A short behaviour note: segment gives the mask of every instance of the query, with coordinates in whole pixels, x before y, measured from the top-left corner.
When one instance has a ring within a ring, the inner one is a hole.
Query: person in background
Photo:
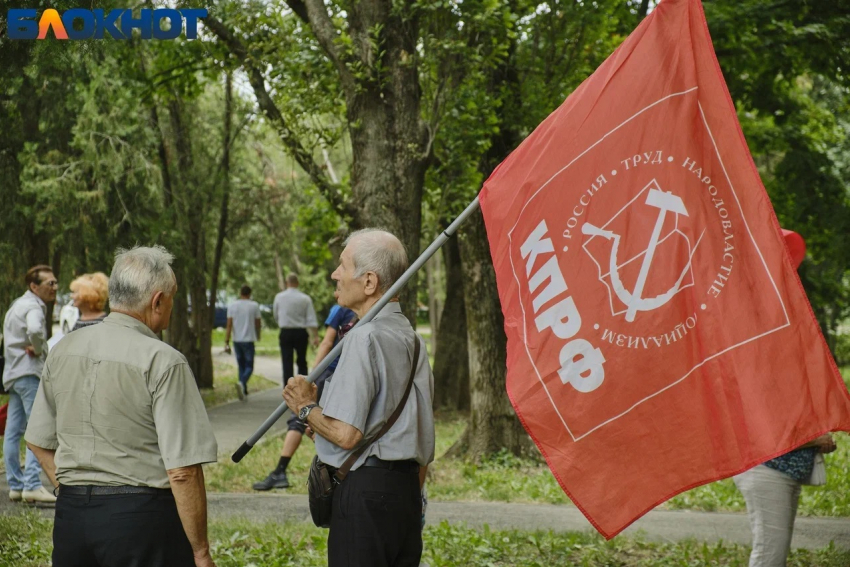
[[[79,311],[80,315],[72,330],[73,331],[102,322],[106,316],[105,307],[108,297],[108,277],[100,271],[92,274],[85,274],[72,281],[70,285],[71,295],[74,305]]]
[[[263,491],[275,488],[288,488],[289,484],[286,472],[289,462],[300,445],[306,429],[304,422],[300,421],[296,414],[291,414],[287,423],[288,428],[277,467],[264,479],[253,484],[253,490]],[[317,350],[314,367],[319,364],[330,351],[343,337],[356,321],[356,314],[349,309],[334,304],[325,322],[326,330],[325,335]],[[338,356],[315,381],[317,388],[319,398],[326,382],[333,375],[339,360]]]
[[[785,567],[789,553],[801,488],[811,477],[817,453],[830,453],[837,448],[831,435],[827,433],[802,446],[733,477],[733,481],[744,497],[753,536],[752,550],[749,560],[749,567]],[[794,267],[798,269],[805,256],[805,243],[799,234],[783,229],[783,235]]]
[[[53,567],[149,567],[214,567],[207,532],[207,502],[202,464],[217,461],[217,444],[193,374],[184,356],[156,335],[168,327],[178,283],[170,266],[173,256],[160,246],[118,250],[109,283],[111,312],[102,323],[67,334],[49,354],[26,434],[27,446],[36,454],[58,492],[53,532]]]
[[[14,302],[6,314],[3,327],[5,364],[2,379],[5,390],[10,394],[4,440],[4,459],[10,500],[17,501],[53,503],[57,498],[43,487],[39,476],[41,468],[35,454],[27,449],[24,470],[20,465],[20,440],[27,427],[42,374],[47,353],[46,305],[55,301],[58,283],[50,265],[37,265],[28,270],[25,277],[26,292]]]
[[[314,346],[318,346],[317,321],[312,299],[306,294],[299,290],[299,280],[296,274],[289,274],[286,279],[287,289],[277,294],[274,299],[273,306],[273,315],[280,329],[279,342],[282,360],[283,383],[284,387],[294,373],[293,364],[295,354],[297,358],[298,374],[307,375],[307,362],[306,355],[308,344],[308,340],[311,336]]]
[[[245,400],[248,393],[247,388],[247,383],[253,372],[255,353],[255,342],[260,341],[262,322],[258,303],[250,299],[253,290],[247,285],[243,285],[240,290],[240,298],[228,307],[227,314],[227,322],[225,334],[225,350],[228,351],[231,337],[233,334],[233,345],[238,367],[238,382],[235,386],[240,400]]]

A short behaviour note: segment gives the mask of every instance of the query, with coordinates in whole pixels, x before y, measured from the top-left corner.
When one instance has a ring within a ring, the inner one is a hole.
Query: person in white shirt
[[[314,346],[318,346],[317,321],[312,299],[298,289],[299,283],[298,277],[294,274],[289,274],[286,281],[287,289],[277,294],[274,299],[273,308],[274,317],[280,329],[279,341],[283,368],[283,386],[294,375],[293,366],[293,354],[297,355],[298,374],[307,375],[307,365],[306,354],[309,337]]]
[[[2,378],[3,384],[9,395],[8,415],[4,440],[4,458],[10,501],[55,502],[57,498],[43,487],[39,475],[41,467],[35,455],[27,448],[24,470],[20,465],[20,440],[26,430],[40,381],[47,353],[46,304],[55,301],[58,284],[51,267],[46,265],[38,265],[28,269],[25,280],[28,290],[14,302],[6,314],[3,328],[5,365]]]
[[[250,299],[252,290],[249,286],[243,285],[240,291],[240,298],[228,307],[225,337],[226,350],[229,350],[231,335],[233,336],[233,346],[237,362],[239,380],[236,386],[240,400],[244,401],[247,395],[247,383],[253,372],[255,352],[255,342],[260,340],[261,334],[261,317],[258,303]]]

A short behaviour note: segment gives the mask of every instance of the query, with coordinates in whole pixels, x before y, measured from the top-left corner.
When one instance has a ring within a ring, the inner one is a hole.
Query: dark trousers
[[[306,355],[309,337],[306,329],[300,328],[281,328],[279,336],[279,342],[281,353],[283,369],[283,382],[284,386],[293,375],[293,354],[297,355],[297,360],[298,374],[307,376],[307,364]]]
[[[334,492],[332,514],[328,543],[328,567],[419,567],[422,550],[422,542],[420,526],[422,505],[418,474],[371,467],[361,467],[349,474]]]
[[[253,342],[233,342],[235,356],[237,361],[239,380],[246,387],[247,383],[253,372],[255,353],[255,346]]]
[[[157,494],[83,495],[62,495],[61,490],[56,504],[53,537],[54,548],[52,558],[54,567],[194,567],[193,552],[179,518],[174,498],[170,491],[164,490]]]

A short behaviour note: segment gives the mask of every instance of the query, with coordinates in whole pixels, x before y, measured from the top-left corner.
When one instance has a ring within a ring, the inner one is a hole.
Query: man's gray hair
[[[344,243],[347,247],[352,241],[357,240],[352,252],[352,258],[355,270],[355,277],[360,277],[370,271],[378,275],[379,289],[383,294],[402,276],[408,267],[408,260],[406,250],[398,238],[390,232],[375,228],[368,228],[356,231],[348,236]]]
[[[151,298],[157,291],[172,295],[176,289],[176,281],[170,265],[175,258],[164,247],[158,245],[150,247],[135,246],[131,249],[116,249],[115,262],[109,280],[109,299],[111,308],[136,313],[143,312]]]

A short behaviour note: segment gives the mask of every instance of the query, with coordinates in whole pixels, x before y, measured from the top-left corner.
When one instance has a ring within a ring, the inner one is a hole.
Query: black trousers
[[[419,567],[422,550],[422,542],[420,525],[422,506],[418,474],[371,467],[361,467],[349,474],[334,492],[333,507],[328,543],[328,567]]]
[[[307,376],[307,362],[306,355],[309,336],[307,330],[302,328],[281,328],[279,336],[279,344],[281,353],[283,369],[283,385],[285,386],[290,378],[294,375],[293,370],[293,354],[297,355],[297,360],[298,374]]]
[[[53,567],[195,567],[193,552],[179,518],[174,498],[170,491],[164,490],[157,494],[86,495],[62,495],[61,490],[56,504],[53,537],[54,548],[52,557]]]

